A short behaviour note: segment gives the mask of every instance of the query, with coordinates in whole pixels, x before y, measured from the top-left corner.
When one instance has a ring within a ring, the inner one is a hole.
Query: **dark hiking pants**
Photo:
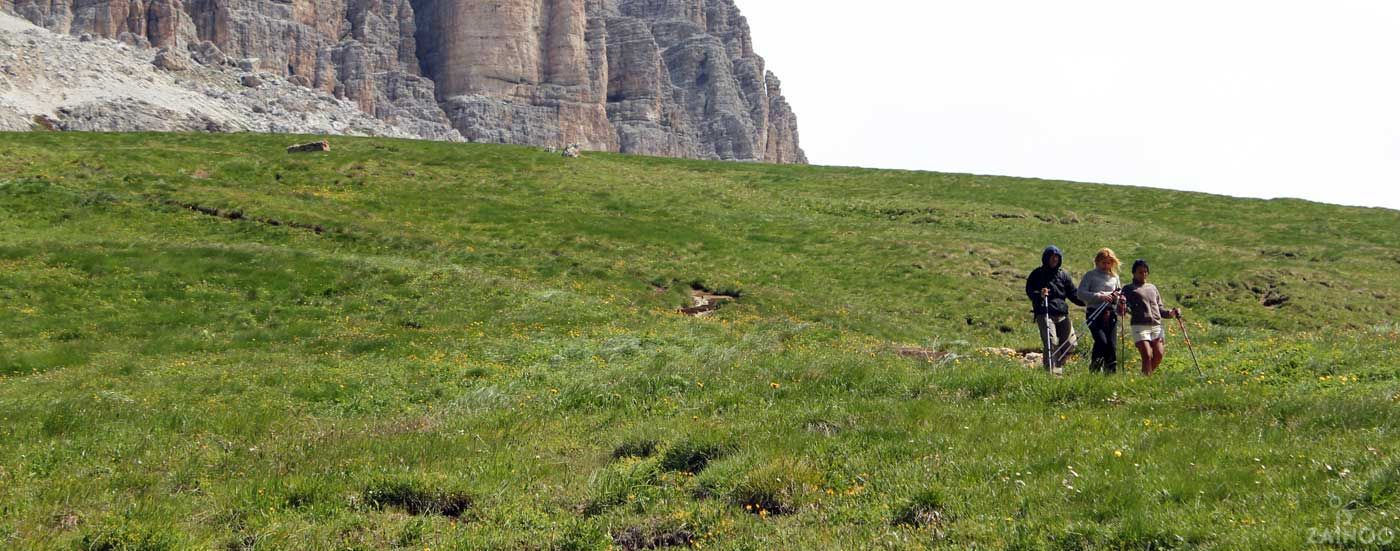
[[[1112,313],[1095,320],[1089,320],[1089,328],[1094,342],[1091,357],[1090,370],[1094,372],[1115,373],[1118,368],[1118,358],[1117,335],[1119,319]]]
[[[1077,341],[1072,322],[1068,315],[1052,316],[1048,317],[1042,314],[1036,316],[1036,321],[1040,331],[1042,348],[1048,340],[1051,352],[1041,360],[1045,369],[1050,370],[1052,358],[1055,371],[1062,371],[1066,360],[1073,351]]]

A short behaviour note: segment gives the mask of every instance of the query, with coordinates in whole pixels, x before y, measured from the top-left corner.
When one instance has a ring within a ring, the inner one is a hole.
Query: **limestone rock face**
[[[465,138],[473,141],[551,145],[575,142],[590,150],[617,150],[616,135],[607,118],[604,100],[606,90],[592,77],[588,39],[589,24],[584,0],[417,0],[413,3],[421,15],[418,31],[421,67],[438,85],[437,93],[448,116]]]
[[[577,143],[584,149],[695,158],[779,162],[807,162],[800,147],[795,116],[780,91],[779,82],[753,50],[749,27],[732,0],[0,0],[0,9],[61,33],[118,39],[133,45],[185,50],[202,65],[220,64],[225,57],[256,60],[243,71],[275,76],[353,101],[362,111],[427,139],[450,139],[459,135],[473,141],[558,146]]]
[[[354,103],[265,73],[251,74],[231,65],[188,63],[178,51],[134,48],[114,40],[57,34],[0,11],[0,130],[106,131],[251,132],[380,136],[406,138],[422,137],[410,127],[393,125],[365,113]]]

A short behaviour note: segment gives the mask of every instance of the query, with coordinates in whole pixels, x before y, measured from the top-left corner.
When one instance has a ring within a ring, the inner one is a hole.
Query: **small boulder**
[[[157,53],[152,63],[156,67],[166,71],[175,72],[187,71],[191,68],[190,61],[181,54],[168,48],[162,48]]]
[[[323,140],[323,141],[302,144],[292,145],[287,148],[287,153],[325,152],[331,151],[328,141]]]
[[[210,41],[203,41],[191,48],[191,56],[195,62],[205,66],[220,66],[228,63],[228,58],[215,44]]]
[[[309,88],[312,84],[309,78],[305,76],[301,75],[292,75],[287,79],[289,83],[299,86]]]
[[[145,36],[136,35],[130,32],[123,32],[118,35],[117,40],[120,42],[133,46],[141,48],[147,48],[151,47],[151,44]]]
[[[252,72],[257,69],[260,61],[258,58],[246,58],[238,60],[237,64],[240,70],[247,72]]]
[[[62,130],[61,129],[60,123],[47,115],[39,114],[41,115],[36,115],[32,118],[33,124],[33,129],[37,130],[56,131]]]
[[[581,145],[575,143],[567,146],[563,151],[562,156],[566,158],[579,158],[581,151]]]
[[[79,41],[84,43],[88,42],[92,42],[94,39],[93,35],[89,33],[84,33],[79,36]]]
[[[262,79],[256,75],[249,74],[251,75],[243,75],[240,80],[242,85],[249,88],[258,88],[263,84]]]

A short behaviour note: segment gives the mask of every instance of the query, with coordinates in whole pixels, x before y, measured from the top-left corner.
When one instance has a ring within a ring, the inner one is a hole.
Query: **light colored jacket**
[[[1094,269],[1084,275],[1077,290],[1078,297],[1085,302],[1087,308],[1091,311],[1098,306],[1110,300],[1112,293],[1120,287],[1120,279],[1111,273]]]

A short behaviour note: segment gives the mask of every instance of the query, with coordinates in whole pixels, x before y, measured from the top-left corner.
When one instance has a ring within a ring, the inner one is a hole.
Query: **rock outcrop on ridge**
[[[35,128],[72,131],[118,131],[255,132],[381,136],[410,138],[423,137],[424,127],[399,127],[365,113],[356,104],[267,73],[249,73],[225,64],[205,65],[177,50],[140,48],[107,39],[56,34],[0,12],[0,131],[23,131]],[[430,136],[439,139],[462,139],[444,122]]]
[[[694,158],[805,163],[794,114],[781,92],[779,82],[753,50],[749,27],[732,0],[0,0],[0,8],[58,33],[114,39],[135,46],[180,51],[195,59],[240,59],[247,73],[262,73],[352,101],[364,113],[426,139],[450,139],[458,133],[470,141],[560,146],[576,142],[586,149]]]

